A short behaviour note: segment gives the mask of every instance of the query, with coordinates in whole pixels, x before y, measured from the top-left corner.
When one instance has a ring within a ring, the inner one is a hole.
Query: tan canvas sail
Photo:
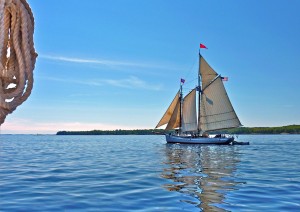
[[[163,125],[168,123],[170,121],[172,114],[173,114],[177,104],[179,103],[179,96],[180,92],[178,91],[175,97],[167,110],[159,122],[156,127],[157,128]]]
[[[196,131],[197,129],[197,124],[196,105],[196,89],[193,89],[184,99],[182,109],[182,130],[183,132],[192,131]]]
[[[220,76],[218,78],[205,88],[202,92],[201,99],[200,122],[200,127],[202,131],[210,131],[214,130],[223,129],[233,128],[241,126],[241,124],[234,110],[226,92],[224,85]]]
[[[178,101],[171,117],[165,130],[169,130],[173,129],[181,127],[180,126],[180,102]]]
[[[241,124],[232,106],[225,89],[222,79],[224,79],[218,73],[214,71],[201,55],[199,53],[199,63],[198,84],[189,94],[182,98],[182,87],[185,81],[181,79],[180,90],[176,95],[171,104],[158,124],[157,127],[167,124],[166,130],[170,130],[180,128],[174,132],[166,134],[166,140],[168,143],[197,144],[234,144],[234,137],[224,136],[223,135],[214,137],[206,136],[205,132],[233,128],[241,126]],[[198,94],[196,99],[196,93]]]
[[[199,74],[201,75],[202,83],[202,89],[205,89],[213,79],[215,79],[218,75],[210,66],[202,56],[200,56],[200,67]]]

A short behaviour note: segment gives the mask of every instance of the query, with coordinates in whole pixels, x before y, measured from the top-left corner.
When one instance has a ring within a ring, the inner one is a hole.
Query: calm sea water
[[[213,146],[166,144],[164,136],[62,136],[0,135],[0,211],[300,211],[300,135],[265,135],[239,136],[239,141],[251,141],[251,146]]]

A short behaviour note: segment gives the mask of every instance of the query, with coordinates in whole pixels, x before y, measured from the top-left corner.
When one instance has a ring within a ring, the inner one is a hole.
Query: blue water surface
[[[239,136],[238,140],[251,142],[249,146],[184,145],[174,144],[166,144],[164,136],[67,136],[45,135],[0,135],[0,211],[300,211],[300,135],[251,135]]]

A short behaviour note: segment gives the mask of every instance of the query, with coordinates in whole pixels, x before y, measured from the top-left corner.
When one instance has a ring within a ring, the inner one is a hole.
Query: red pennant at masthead
[[[203,48],[208,49],[205,45],[200,43],[200,48]]]

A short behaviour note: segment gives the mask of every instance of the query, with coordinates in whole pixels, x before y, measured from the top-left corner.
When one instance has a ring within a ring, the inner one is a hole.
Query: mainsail
[[[202,81],[201,103],[200,106],[200,119],[199,128],[203,131],[211,131],[215,130],[233,128],[241,126],[241,124],[233,108],[225,89],[221,76],[216,73],[206,62],[203,57],[200,57],[200,73]]]
[[[207,87],[202,92],[201,99],[201,103],[200,110],[201,108],[200,117],[200,129],[203,131],[210,131],[214,130],[223,129],[233,128],[241,126],[241,124],[233,108],[225,90],[221,77],[219,76]]]
[[[197,129],[197,123],[196,104],[196,89],[194,89],[184,98],[182,108],[182,130],[183,132],[192,131],[196,131]]]

